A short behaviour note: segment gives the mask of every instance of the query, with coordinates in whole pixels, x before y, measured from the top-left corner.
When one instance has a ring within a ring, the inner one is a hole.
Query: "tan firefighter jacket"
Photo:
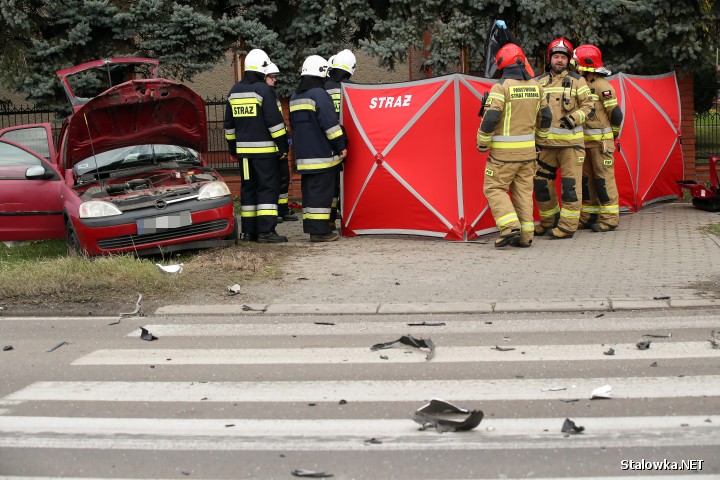
[[[503,78],[491,88],[483,110],[483,119],[477,134],[477,145],[481,153],[490,149],[490,155],[493,159],[501,161],[524,161],[533,160],[536,155],[536,143],[543,145],[547,137],[551,121],[551,115],[541,86],[534,80],[522,80]]]
[[[584,78],[574,72],[568,72],[567,70],[560,74],[545,73],[536,79],[544,89],[548,105],[552,113],[552,122],[546,144],[548,148],[559,147],[583,147],[583,125],[593,108],[593,102],[590,96],[590,91]],[[574,127],[569,129],[561,123],[562,117],[569,117]]]
[[[608,148],[612,147],[612,140],[618,136],[623,117],[622,111],[618,105],[618,101],[613,86],[603,77],[597,74],[587,82],[590,89],[590,96],[594,102],[594,106],[593,110],[586,121],[584,127],[584,139],[586,148],[599,147],[604,147]]]

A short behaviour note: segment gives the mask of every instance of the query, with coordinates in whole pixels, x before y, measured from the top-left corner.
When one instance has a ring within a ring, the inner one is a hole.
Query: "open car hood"
[[[147,144],[168,144],[189,147],[199,152],[205,151],[207,146],[207,136],[205,104],[203,99],[186,86],[169,80],[157,79],[132,80],[112,87],[78,107],[73,115],[68,118],[66,130],[67,140],[65,168],[71,168],[79,162],[99,153],[127,146]]]

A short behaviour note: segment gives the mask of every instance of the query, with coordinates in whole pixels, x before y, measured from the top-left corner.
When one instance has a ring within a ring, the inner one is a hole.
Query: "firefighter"
[[[573,47],[568,40],[561,37],[550,42],[547,51],[547,72],[536,79],[543,88],[553,117],[546,144],[539,154],[538,167],[534,181],[535,198],[537,202],[541,219],[540,224],[535,227],[535,234],[541,235],[547,232],[549,237],[555,239],[567,239],[573,236],[578,226],[582,201],[581,177],[584,159],[583,124],[594,107],[586,81],[577,73],[568,71],[568,64],[572,57]],[[560,207],[554,186],[558,168],[561,170],[562,207]]]
[[[313,55],[306,58],[303,64],[300,81],[296,90],[290,98],[290,122],[293,132],[296,171],[301,175],[301,183],[303,206],[303,232],[310,234],[311,242],[328,242],[338,240],[338,234],[330,228],[331,211],[336,182],[342,160],[346,155],[347,140],[334,111],[333,101],[323,86],[329,65],[321,56]]]
[[[601,52],[595,45],[579,45],[574,54],[579,73],[585,78],[590,89],[590,95],[594,103],[594,110],[585,122],[584,129],[585,157],[582,180],[583,194],[583,204],[579,228],[589,228],[596,232],[607,232],[615,229],[619,222],[619,198],[614,171],[614,162],[615,140],[618,136],[623,117],[614,88],[604,77],[612,73],[603,66]]]
[[[290,177],[290,173],[287,155],[284,159],[282,155],[278,157],[280,173],[280,193],[278,201],[278,223],[285,221],[297,221],[298,217],[289,209],[288,204],[289,199],[288,196]],[[278,74],[279,76],[280,72],[275,63],[271,63],[267,68],[265,79],[266,83],[273,88],[274,92]],[[281,115],[283,114],[282,109],[282,104],[278,98],[277,103],[278,109]]]
[[[276,234],[275,229],[277,222],[280,178],[277,156],[287,158],[289,146],[287,133],[283,118],[277,108],[276,98],[272,88],[265,83],[266,70],[271,62],[266,53],[259,49],[254,49],[246,54],[243,79],[231,88],[228,97],[224,122],[225,133],[230,153],[237,156],[241,169],[241,213],[242,239],[262,243],[276,243],[287,242],[287,237]]]
[[[353,83],[350,79],[354,73],[356,66],[356,59],[354,54],[349,50],[345,49],[330,58],[328,75],[325,81],[325,88],[333,100],[335,112],[339,120],[342,89],[341,90],[342,83]],[[335,229],[335,221],[339,217],[338,213],[340,206],[340,177],[338,174],[333,201],[332,210],[330,220],[331,224],[331,228]],[[342,164],[340,168],[342,171]]]
[[[525,68],[526,59],[522,49],[513,43],[501,47],[496,55],[496,64],[502,75],[498,83],[494,84],[483,105],[481,125],[477,133],[477,147],[480,152],[490,151],[485,171],[484,192],[501,235],[495,242],[496,249],[507,246],[530,247],[534,236],[533,205],[532,194],[535,169],[536,144],[544,144],[552,120],[543,89],[530,75]],[[512,197],[508,196],[508,188]]]

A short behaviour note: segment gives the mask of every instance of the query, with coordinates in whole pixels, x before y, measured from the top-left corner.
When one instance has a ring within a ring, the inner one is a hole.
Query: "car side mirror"
[[[51,170],[47,170],[41,165],[36,165],[28,168],[25,173],[25,177],[28,179],[38,180],[45,179],[50,179],[54,177],[55,173]]]

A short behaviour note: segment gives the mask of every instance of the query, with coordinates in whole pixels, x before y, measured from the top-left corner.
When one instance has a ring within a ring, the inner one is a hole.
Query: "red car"
[[[0,130],[0,241],[66,238],[71,251],[93,255],[131,252],[140,255],[234,244],[238,230],[230,190],[217,172],[206,166],[200,153],[207,148],[207,129],[204,101],[187,86],[156,77],[157,60],[137,58],[116,58],[89,62],[58,73],[75,112],[63,122],[56,154],[50,124],[27,125]],[[80,76],[80,84],[100,90],[97,70],[105,74],[110,85],[119,78],[122,82],[88,98],[81,98],[74,93],[71,76]],[[150,78],[136,79],[137,67],[147,68]]]

